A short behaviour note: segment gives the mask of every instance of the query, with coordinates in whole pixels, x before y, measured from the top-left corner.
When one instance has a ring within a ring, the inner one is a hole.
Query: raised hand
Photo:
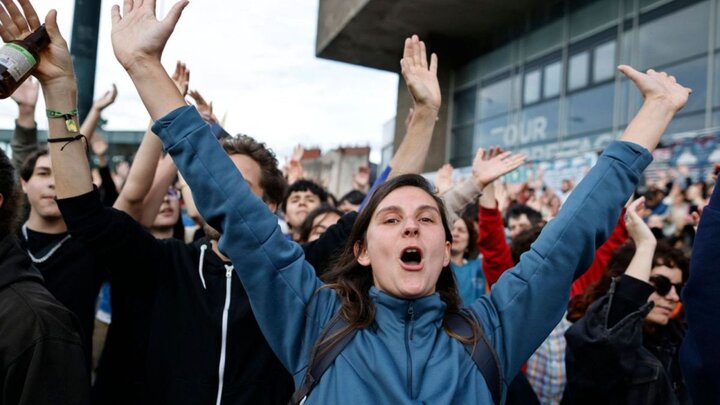
[[[473,179],[479,189],[483,189],[487,185],[502,176],[518,168],[525,162],[526,158],[525,154],[514,154],[508,151],[504,152],[498,147],[489,149],[487,152],[483,148],[479,148],[473,161],[472,170]]]
[[[190,72],[185,63],[177,61],[175,70],[171,78],[184,98],[187,95],[189,86]]]
[[[292,155],[288,163],[287,168],[287,178],[288,184],[292,184],[298,180],[302,179],[304,175],[304,169],[301,161],[304,154],[304,148],[299,144],[294,147]]]
[[[645,197],[640,197],[629,205],[626,210],[626,213],[624,218],[628,233],[631,239],[635,242],[636,246],[643,244],[655,244],[656,240],[650,228],[643,220],[640,215],[640,213],[644,208]]]
[[[671,76],[664,72],[657,72],[650,68],[646,73],[642,73],[627,65],[622,65],[617,68],[630,79],[634,82],[646,101],[658,101],[673,109],[673,112],[677,112],[685,105],[692,90],[679,84],[674,76]]]
[[[201,94],[197,90],[193,90],[189,92],[190,97],[195,101],[197,110],[201,115],[206,122],[218,123],[218,119],[213,112],[213,106],[212,102],[207,102]]]
[[[12,99],[20,106],[30,107],[34,108],[36,106],[39,94],[39,83],[32,78],[29,78],[19,86],[11,96]]]
[[[179,19],[183,9],[188,5],[188,0],[181,0],[174,4],[164,19],[158,20],[155,14],[155,0],[124,0],[122,14],[118,5],[114,5],[111,10],[112,20],[111,40],[116,58],[126,70],[131,70],[135,64],[150,61],[159,63],[163,50]]]
[[[370,170],[368,166],[360,166],[357,170],[353,175],[352,181],[353,185],[353,189],[358,190],[363,192],[367,192],[369,188]]]
[[[43,85],[49,85],[55,83],[65,84],[69,82],[74,83],[74,71],[67,44],[60,33],[57,23],[57,14],[56,10],[50,10],[45,19],[45,26],[51,43],[39,52],[40,62],[34,74]],[[13,0],[3,0],[4,8],[0,7],[0,37],[6,42],[22,39],[39,28],[41,24],[37,14],[29,0],[18,0],[22,13]]]
[[[412,37],[405,40],[404,54],[401,60],[401,72],[415,104],[415,108],[421,107],[429,107],[437,112],[441,105],[441,95],[439,83],[437,77],[437,68],[438,64],[437,57],[434,53],[431,55],[429,66],[424,42],[420,41],[417,35],[413,35]]]
[[[436,185],[438,195],[442,195],[454,186],[453,177],[453,166],[448,163],[441,166],[437,173],[435,181],[435,187]]]
[[[106,91],[99,99],[95,100],[93,104],[93,108],[95,108],[99,111],[103,110],[110,105],[113,104],[117,96],[117,88],[115,84],[113,84],[111,90]]]

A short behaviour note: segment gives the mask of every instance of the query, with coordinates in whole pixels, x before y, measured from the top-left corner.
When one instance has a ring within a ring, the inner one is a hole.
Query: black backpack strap
[[[357,329],[353,329],[340,340],[331,345],[325,344],[316,344],[313,349],[307,369],[300,386],[292,396],[290,404],[293,405],[302,404],[324,373],[330,366],[357,332]],[[323,342],[327,337],[337,333],[349,325],[347,322],[338,312],[325,327],[319,336],[317,342]],[[325,352],[321,357],[316,356],[321,352]]]
[[[465,349],[471,356],[476,365],[482,373],[490,391],[494,403],[497,405],[501,404],[503,379],[500,366],[499,360],[495,351],[488,341],[484,333],[482,326],[470,310],[464,308],[460,310],[467,318],[464,317],[460,314],[453,314],[448,317],[448,325],[455,333],[468,338],[473,335],[471,326],[468,322],[468,318],[479,326],[479,335],[475,341],[475,345],[469,344],[464,344]]]

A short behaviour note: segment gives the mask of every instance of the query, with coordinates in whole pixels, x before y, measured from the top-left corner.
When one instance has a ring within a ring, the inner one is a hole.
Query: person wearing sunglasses
[[[617,250],[603,278],[589,288],[585,295],[589,304],[585,314],[567,330],[566,366],[567,384],[561,404],[689,404],[690,400],[679,365],[678,352],[685,333],[684,322],[675,314],[679,311],[681,290],[688,271],[688,261],[682,252],[656,240],[652,232],[639,215],[644,207],[644,198],[640,197],[628,207],[625,220],[632,243]]]

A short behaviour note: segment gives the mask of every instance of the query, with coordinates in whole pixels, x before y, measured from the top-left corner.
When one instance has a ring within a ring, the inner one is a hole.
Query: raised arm
[[[37,126],[34,119],[39,92],[40,83],[29,77],[10,97],[18,104],[18,117],[15,122],[15,130],[11,141],[12,155],[12,163],[18,171],[27,157],[38,149],[37,130]]]
[[[573,278],[583,273],[592,262],[595,250],[607,239],[625,202],[634,190],[642,172],[651,160],[650,151],[654,149],[671,118],[687,101],[689,90],[677,84],[672,77],[650,71],[646,75],[623,66],[623,71],[634,81],[645,97],[645,104],[620,139],[627,142],[615,142],[609,145],[594,167],[572,193],[554,220],[549,222],[529,251],[522,255],[519,263],[496,282],[489,296],[482,297],[471,306],[485,323],[485,329],[494,341],[506,378],[511,379],[522,364],[542,342],[564,314],[569,297],[570,286]],[[665,125],[657,123],[661,117]]]
[[[118,59],[128,71],[152,118],[158,120],[152,128],[161,138],[187,183],[193,191],[198,209],[210,225],[221,233],[219,248],[231,258],[247,292],[258,323],[272,348],[287,369],[294,374],[298,383],[307,362],[307,356],[321,329],[339,307],[334,291],[323,289],[311,266],[305,263],[301,246],[286,239],[279,228],[276,217],[252,191],[194,107],[186,106],[182,97],[160,64],[162,50],[173,29],[186,2],[182,1],[174,5],[169,14],[163,21],[156,21],[154,2],[147,1],[135,9],[127,2],[122,18],[116,5],[113,9],[113,46]],[[283,308],[282,314],[278,314],[277,308]]]
[[[441,94],[437,74],[438,63],[436,54],[431,54],[429,66],[425,44],[414,34],[413,37],[405,40],[404,54],[401,63],[401,72],[414,102],[413,112],[404,138],[389,164],[392,169],[390,178],[401,174],[414,173],[421,173],[428,153],[434,128],[441,104]]]
[[[105,92],[103,96],[96,100],[94,102],[87,116],[83,121],[80,129],[80,133],[86,136],[87,140],[91,142],[93,137],[103,110],[112,104],[113,104],[117,96],[117,89],[114,83],[112,89]]]
[[[126,181],[113,207],[127,213],[146,227],[150,226],[157,213],[166,192],[174,177],[175,167],[166,163],[158,167],[159,162],[162,156],[162,144],[152,132],[150,128],[152,121],[146,131],[137,152]],[[172,79],[177,92],[183,97],[187,91],[190,73],[185,64],[178,60]],[[160,175],[156,179],[156,171]]]

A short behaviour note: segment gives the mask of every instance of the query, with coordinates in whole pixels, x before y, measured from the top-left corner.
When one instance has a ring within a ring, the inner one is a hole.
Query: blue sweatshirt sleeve
[[[500,361],[506,381],[512,380],[521,366],[544,340],[561,319],[567,306],[572,281],[591,265],[596,250],[609,236],[615,226],[623,206],[635,188],[642,172],[653,158],[647,150],[633,143],[616,141],[611,144],[599,158],[597,163],[572,193],[555,218],[547,224],[529,251],[522,255],[518,264],[502,275],[489,294],[482,297],[470,306],[481,319],[486,334],[492,340]]]
[[[720,187],[716,184],[710,203],[704,208],[695,239],[690,265],[690,275],[682,297],[688,325],[688,330],[681,347],[680,356],[680,364],[693,402],[699,404],[720,404],[720,386],[716,383],[720,377],[720,349],[718,345],[720,338],[720,308],[717,297],[720,290]]]
[[[312,267],[305,261],[302,247],[284,237],[278,225],[277,218],[261,199],[254,195],[238,170],[211,132],[210,128],[201,118],[193,106],[179,108],[156,122],[153,127],[193,192],[197,207],[208,224],[220,232],[219,249],[231,259],[247,293],[255,316],[262,331],[271,347],[283,364],[295,377],[296,383],[302,377],[309,353],[323,327],[340,306],[333,290],[323,288]]]

